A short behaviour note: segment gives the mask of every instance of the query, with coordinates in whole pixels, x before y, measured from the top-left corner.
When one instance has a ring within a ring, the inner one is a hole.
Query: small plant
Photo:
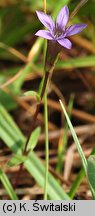
[[[15,192],[15,189],[20,181],[20,176],[23,172],[23,167],[32,175],[37,183],[43,188],[44,194],[43,199],[45,200],[49,199],[58,200],[66,200],[73,199],[78,187],[81,182],[85,174],[92,194],[93,199],[95,199],[95,161],[94,150],[87,160],[86,158],[79,141],[72,124],[70,119],[73,105],[73,100],[69,102],[68,114],[62,100],[60,100],[60,104],[64,113],[66,118],[65,131],[65,140],[64,145],[59,152],[58,158],[57,171],[61,173],[62,172],[63,164],[62,158],[67,146],[68,138],[68,125],[71,132],[79,153],[83,167],[78,174],[76,179],[72,185],[70,190],[67,194],[53,175],[49,171],[49,145],[48,122],[48,104],[47,97],[48,87],[51,81],[51,77],[57,63],[58,65],[58,59],[59,55],[63,48],[69,50],[72,48],[71,36],[79,33],[84,30],[88,26],[85,24],[75,24],[71,25],[70,22],[71,18],[75,15],[79,8],[87,2],[87,0],[82,0],[70,15],[68,6],[66,5],[62,6],[58,13],[55,23],[53,20],[47,13],[46,8],[46,0],[44,0],[44,12],[36,10],[36,14],[38,18],[37,22],[39,25],[39,21],[44,25],[45,29],[36,31],[37,29],[34,31],[36,36],[41,37],[41,38],[36,38],[37,39],[32,49],[29,53],[28,57],[26,57],[22,54],[9,46],[2,43],[0,43],[0,47],[12,53],[24,61],[25,67],[18,72],[11,80],[9,80],[0,86],[1,90],[5,88],[5,93],[10,93],[8,100],[9,104],[7,102],[7,109],[11,108],[10,107],[10,95],[17,102],[23,105],[23,109],[27,107],[27,103],[22,103],[19,98],[13,95],[22,95],[21,87],[25,79],[25,75],[32,69],[39,73],[40,64],[35,61],[36,57],[39,59],[39,50],[41,50],[43,43],[44,45],[44,52],[43,57],[45,63],[41,62],[41,70],[43,70],[42,78],[39,87],[38,91],[31,90],[27,91],[23,94],[24,98],[31,97],[35,98],[35,111],[32,120],[29,136],[26,138],[20,130],[14,121],[11,116],[1,103],[0,106],[0,137],[13,153],[13,157],[8,161],[7,166],[9,168],[13,166],[19,166],[16,178],[14,181],[13,186],[4,171],[0,167],[0,179],[8,194],[11,199],[18,199],[18,198]],[[45,138],[45,164],[43,164],[36,154],[35,149],[39,139],[41,131],[41,127],[36,127],[36,121],[39,114],[42,103],[44,103],[44,116]],[[86,65],[87,61],[91,67],[92,61],[89,63],[88,59],[86,59],[86,64],[83,59],[82,65]],[[2,101],[4,101],[6,107],[6,100],[3,100],[3,93],[2,96]],[[6,87],[11,84],[12,85],[8,90]],[[47,39],[44,42],[40,39],[42,38]],[[73,64],[77,64],[76,58],[75,60]],[[57,90],[59,98],[60,92]],[[17,104],[12,104],[13,108]],[[95,65],[95,61],[93,61],[94,66]],[[65,1],[67,5],[68,1]],[[26,27],[30,29],[30,26]],[[81,23],[80,19],[78,22]],[[24,31],[22,28],[22,32]],[[36,51],[36,55],[34,54]],[[81,62],[81,58],[79,61]],[[72,61],[71,64],[72,67]]]

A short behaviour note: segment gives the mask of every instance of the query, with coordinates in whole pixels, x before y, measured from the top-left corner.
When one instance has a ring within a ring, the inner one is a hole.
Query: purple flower
[[[51,40],[57,42],[62,46],[68,49],[71,49],[72,45],[71,41],[68,38],[68,37],[76,34],[82,31],[88,25],[84,24],[80,24],[72,25],[66,28],[67,22],[68,24],[69,16],[69,10],[67,6],[64,6],[60,11],[57,17],[56,22],[55,24],[52,19],[49,15],[48,15],[42,12],[38,11],[36,11],[38,17],[41,22],[48,30],[40,30],[34,35],[42,37],[48,40]]]

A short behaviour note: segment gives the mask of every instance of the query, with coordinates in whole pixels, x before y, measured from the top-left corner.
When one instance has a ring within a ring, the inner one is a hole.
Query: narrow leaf
[[[21,145],[18,145],[19,141],[23,143],[24,146],[25,144],[25,139],[24,135],[20,132],[19,128],[18,127],[19,133],[16,129],[15,131],[15,126],[14,129],[10,123],[5,120],[6,122],[6,127],[4,127],[3,123],[4,117],[1,112],[0,114],[0,119],[1,119],[2,116],[2,121],[0,120],[0,134],[1,138],[4,142],[10,149],[11,150],[16,154],[16,152],[21,152]],[[43,188],[44,188],[44,180],[45,168],[41,161],[36,154],[32,151],[31,151],[28,156],[27,159],[24,163],[25,168],[26,168],[31,175],[32,176],[33,176],[36,182]],[[49,177],[48,186],[47,190],[49,198],[52,200],[70,200],[70,197],[66,194],[64,190],[60,185],[58,181],[49,173]],[[10,116],[7,112],[8,116],[9,118]],[[15,134],[17,136],[14,136],[14,132]],[[8,129],[9,127],[9,131]],[[19,134],[21,133],[21,135]]]
[[[24,162],[25,162],[26,158],[25,156],[19,155],[14,155],[8,163],[7,165],[9,168],[13,166],[16,166]]]
[[[80,144],[77,136],[71,122],[67,113],[63,104],[61,100],[60,101],[61,106],[66,118],[70,129],[74,140],[78,150],[79,154],[81,158],[82,162],[85,172],[86,176],[87,174],[87,162],[84,154]]]
[[[9,196],[12,200],[18,200],[18,199],[17,195],[16,195],[14,190],[7,176],[2,170],[1,168],[0,171],[0,179],[7,192]]]
[[[37,100],[40,101],[40,96],[37,92],[33,91],[28,91],[23,94],[26,96],[31,96],[36,97]]]
[[[39,137],[41,131],[40,127],[37,127],[32,133],[30,137],[30,139],[27,146],[27,151],[32,150],[36,147]]]

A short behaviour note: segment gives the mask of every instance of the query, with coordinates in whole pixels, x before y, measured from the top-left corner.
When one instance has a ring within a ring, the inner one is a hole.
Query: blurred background
[[[49,168],[54,177],[60,181],[62,186],[63,186],[67,192],[76,178],[81,168],[81,161],[70,132],[63,117],[60,105],[59,104],[59,98],[65,103],[66,107],[70,106],[71,119],[81,143],[86,156],[87,158],[95,146],[95,0],[88,0],[88,2],[82,7],[68,23],[86,23],[87,27],[81,34],[70,37],[74,47],[69,51],[64,48],[60,54],[59,60],[54,71],[51,82],[49,86],[48,95],[49,123],[50,158],[49,164]],[[35,110],[36,98],[31,96],[25,97],[23,92],[31,90],[37,91],[43,75],[43,65],[44,59],[43,55],[44,45],[44,40],[35,36],[36,31],[44,27],[37,18],[35,11],[39,10],[43,11],[43,1],[29,0],[0,0],[0,103],[9,113],[25,136],[27,137],[29,133],[33,115]],[[34,179],[25,170],[20,177],[19,183],[17,186],[16,191],[20,199],[42,199],[43,190],[39,187]],[[6,164],[12,155],[10,148],[7,147],[5,142],[1,138],[0,143],[0,165],[6,172],[11,182],[13,182],[19,167],[6,168]],[[52,15],[55,19],[58,12],[65,4],[68,4],[71,13],[81,1],[77,0],[47,0],[47,13]],[[36,154],[44,161],[45,154],[44,147],[44,142],[45,138],[44,131],[43,102],[41,108],[36,124],[36,126],[41,126],[41,132],[38,143],[35,149]],[[77,189],[75,197],[77,199],[91,199],[91,194],[85,178]],[[0,193],[1,199],[6,198],[6,192],[0,183]],[[60,159],[62,151],[63,145],[65,146],[64,153]]]

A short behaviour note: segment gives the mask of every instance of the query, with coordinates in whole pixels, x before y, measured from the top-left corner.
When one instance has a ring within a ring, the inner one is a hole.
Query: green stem
[[[76,178],[74,182],[71,187],[69,194],[69,195],[71,198],[72,199],[73,199],[76,193],[79,186],[80,185],[85,174],[84,170],[82,167]]]
[[[47,200],[47,193],[48,177],[48,171],[49,155],[49,147],[48,132],[48,113],[47,98],[47,93],[48,83],[48,79],[47,80],[47,85],[45,89],[44,96],[44,114],[45,130],[45,158],[46,156],[45,161],[45,176],[44,191],[44,200]],[[47,75],[47,78],[48,76],[46,70],[45,65],[46,51],[47,43],[45,40],[44,53],[44,72],[46,73],[45,76]],[[46,13],[46,0],[44,0],[44,13]]]
[[[56,167],[57,171],[57,172],[61,173],[62,172],[63,164],[64,164],[63,159],[66,149],[68,141],[68,129],[69,129],[67,121],[66,120],[65,125],[63,131],[62,143],[60,144],[62,144],[61,149],[59,145],[58,152],[58,158],[57,169]],[[74,96],[72,95],[71,94],[68,106],[68,113],[70,119],[71,117],[71,113],[73,105]]]
[[[45,128],[45,157],[46,155],[45,164],[45,169],[46,167],[45,172],[45,178],[44,193],[44,200],[47,200],[47,192],[48,178],[48,170],[49,156],[49,147],[48,132],[48,114],[47,99],[47,87],[45,92],[44,99],[44,114]]]

